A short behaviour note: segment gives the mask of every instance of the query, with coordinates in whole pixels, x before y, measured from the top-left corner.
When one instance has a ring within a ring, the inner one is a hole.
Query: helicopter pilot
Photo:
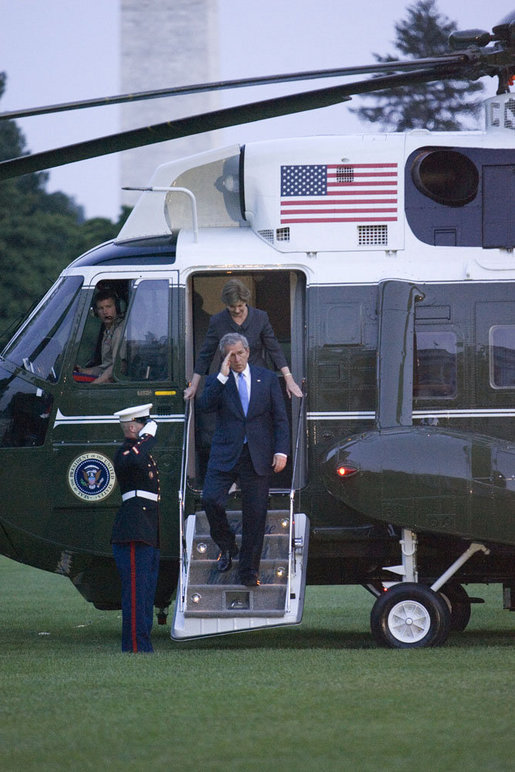
[[[76,366],[74,372],[81,376],[89,376],[88,380],[95,384],[100,384],[112,382],[112,375],[115,358],[121,343],[123,317],[119,312],[119,301],[115,292],[109,289],[98,292],[95,298],[94,313],[100,320],[102,324],[99,345],[99,351],[94,358],[99,360],[92,365],[84,367]]]
[[[117,513],[113,526],[111,540],[113,554],[122,583],[122,652],[153,652],[150,636],[153,619],[153,608],[159,568],[159,477],[157,465],[151,452],[156,442],[157,423],[150,419],[151,403],[120,410],[114,414],[119,418],[125,441],[117,450],[114,460],[114,468],[122,496],[122,503]]]

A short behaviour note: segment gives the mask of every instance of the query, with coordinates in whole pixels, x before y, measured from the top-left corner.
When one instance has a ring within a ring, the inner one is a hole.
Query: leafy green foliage
[[[416,86],[394,88],[383,94],[364,95],[362,99],[374,99],[375,106],[350,109],[363,120],[381,123],[386,130],[401,131],[417,128],[448,131],[463,128],[463,122],[478,114],[481,103],[471,98],[483,90],[483,85],[478,82],[444,80]],[[420,0],[406,8],[406,17],[395,24],[397,56],[373,54],[377,62],[383,62],[430,57],[449,53],[448,37],[457,27],[456,23],[439,13],[435,0]]]
[[[48,173],[36,173],[0,182],[0,262],[2,271],[0,287],[0,333],[4,331],[26,314],[31,305],[43,295],[66,265],[93,246],[114,237],[118,232],[129,211],[125,207],[118,222],[114,223],[106,218],[96,218],[85,221],[82,208],[71,198],[61,192],[49,193],[45,189],[48,179]],[[0,161],[26,154],[25,138],[14,121],[2,121],[0,125]],[[0,73],[0,99],[4,92],[6,83],[6,73]]]

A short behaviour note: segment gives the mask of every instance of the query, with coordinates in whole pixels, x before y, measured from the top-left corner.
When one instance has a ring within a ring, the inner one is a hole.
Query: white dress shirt
[[[246,367],[242,373],[245,379],[247,387],[248,398],[250,403],[251,387],[251,382],[250,369],[248,363]],[[219,372],[217,378],[222,384],[226,384],[229,376],[226,376]],[[238,378],[239,374],[233,370],[231,370],[235,380],[236,385],[238,388]]]

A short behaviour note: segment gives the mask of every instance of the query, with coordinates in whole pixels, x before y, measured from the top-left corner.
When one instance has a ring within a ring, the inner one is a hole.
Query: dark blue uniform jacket
[[[150,453],[156,442],[156,438],[148,433],[136,440],[126,438],[115,455],[114,464],[116,475],[122,493],[138,489],[159,495],[159,479],[157,465]],[[126,543],[132,541],[139,541],[155,547],[159,547],[159,526],[158,503],[144,498],[134,497],[123,502],[117,513],[113,527],[111,543]]]

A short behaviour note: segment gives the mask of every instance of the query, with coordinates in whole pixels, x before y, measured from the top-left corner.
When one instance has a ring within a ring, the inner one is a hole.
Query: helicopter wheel
[[[371,630],[375,639],[380,645],[392,648],[417,648],[435,646],[443,644],[447,638],[450,629],[451,613],[444,598],[424,585],[413,583],[400,583],[389,589],[376,600],[371,612]]]
[[[471,615],[471,602],[469,596],[461,584],[454,583],[444,585],[438,592],[443,597],[449,609],[450,615],[450,629],[454,631],[463,632],[467,626]]]

